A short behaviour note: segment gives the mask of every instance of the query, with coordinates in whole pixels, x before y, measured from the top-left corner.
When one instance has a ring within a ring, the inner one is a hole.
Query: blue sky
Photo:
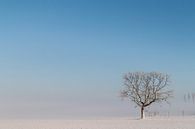
[[[147,1],[123,1],[115,0],[99,1],[75,0],[71,1],[49,0],[27,0],[0,1],[0,62],[0,106],[1,116],[10,118],[15,117],[19,118],[26,117],[49,117],[92,116],[124,116],[130,111],[125,102],[121,102],[117,96],[123,82],[122,77],[126,72],[143,71],[157,71],[167,73],[171,75],[172,83],[171,88],[175,90],[176,99],[180,99],[184,92],[195,91],[195,59],[194,61],[195,49],[195,10],[194,8],[195,2],[191,1],[166,0],[162,1],[151,0]]]

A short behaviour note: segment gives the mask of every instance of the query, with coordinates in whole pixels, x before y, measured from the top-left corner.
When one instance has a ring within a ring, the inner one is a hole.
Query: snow
[[[0,120],[0,129],[195,129],[195,117],[169,117],[171,118],[165,117],[157,118],[147,118],[143,120],[136,119],[120,118],[95,119],[81,120],[65,120],[59,119],[51,120],[35,120],[37,119],[31,120]]]

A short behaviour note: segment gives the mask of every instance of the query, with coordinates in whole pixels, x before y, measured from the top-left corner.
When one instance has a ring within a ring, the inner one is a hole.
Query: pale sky
[[[182,97],[184,93],[191,92],[195,92],[195,32],[195,2],[188,0],[165,0],[161,1],[151,0],[146,1],[144,0],[137,1],[125,0],[93,0],[89,1],[85,0],[27,0],[4,0],[0,2],[0,87],[0,118],[55,118],[88,117],[129,116],[135,110],[132,103],[130,104],[126,101],[121,101],[119,97],[119,92],[123,85],[123,75],[128,72],[143,71],[147,72],[154,71],[168,73],[171,77],[172,82],[170,86],[175,92],[175,98],[171,100],[174,103],[183,103]]]

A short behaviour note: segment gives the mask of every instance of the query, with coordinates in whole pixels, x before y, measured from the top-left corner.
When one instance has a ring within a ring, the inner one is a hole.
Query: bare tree
[[[195,102],[195,93],[192,93],[192,98],[194,104]]]
[[[188,99],[189,103],[191,99],[191,96],[189,92],[188,94]]]
[[[169,76],[166,74],[164,74],[156,72],[151,72],[147,73],[143,72],[137,72],[133,73],[127,73],[124,77],[124,83],[125,87],[124,88],[121,92],[120,94],[122,98],[128,98],[141,108],[141,119],[143,119],[144,115],[144,108],[149,106],[150,105],[155,102],[160,102],[165,101],[172,96],[172,90],[167,90],[167,86],[169,85]]]

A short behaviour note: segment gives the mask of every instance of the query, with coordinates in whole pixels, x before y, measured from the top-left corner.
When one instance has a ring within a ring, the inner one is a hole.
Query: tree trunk
[[[144,106],[142,106],[141,109],[141,119],[145,118],[144,117]]]

